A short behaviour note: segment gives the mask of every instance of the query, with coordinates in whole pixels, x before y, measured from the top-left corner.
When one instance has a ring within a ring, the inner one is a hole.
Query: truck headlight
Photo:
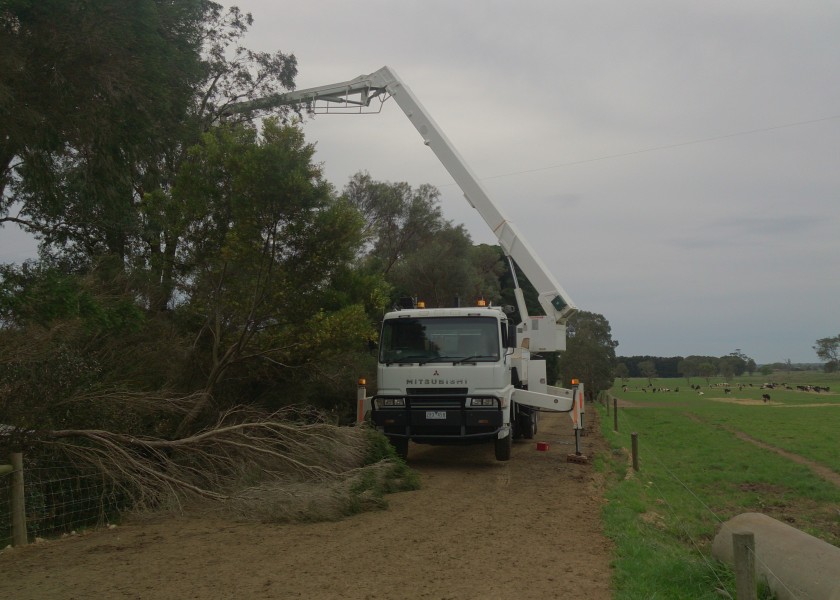
[[[497,407],[498,403],[497,399],[493,398],[471,398],[468,406],[475,407]]]
[[[377,398],[376,401],[376,408],[391,407],[405,407],[405,398]]]

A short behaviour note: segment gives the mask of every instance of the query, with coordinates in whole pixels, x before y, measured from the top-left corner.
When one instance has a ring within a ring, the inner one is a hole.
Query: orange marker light
[[[483,299],[479,299],[477,302],[477,306],[481,307],[485,307],[486,305],[486,301]]]
[[[425,307],[425,302],[423,301],[418,301],[417,304],[417,308],[424,309]]]
[[[358,381],[358,385],[361,386],[365,386],[366,384],[366,379],[364,378],[359,378]]]

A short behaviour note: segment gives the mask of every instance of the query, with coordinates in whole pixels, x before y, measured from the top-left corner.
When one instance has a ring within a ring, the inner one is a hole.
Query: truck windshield
[[[384,363],[415,362],[441,362],[498,361],[500,356],[500,332],[498,320],[491,317],[431,317],[427,318],[403,318],[389,319],[384,322],[381,336],[379,361]]]

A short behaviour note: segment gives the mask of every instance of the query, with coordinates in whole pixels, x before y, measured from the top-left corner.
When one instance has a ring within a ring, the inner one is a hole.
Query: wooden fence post
[[[618,417],[617,402],[617,398],[613,397],[613,406],[614,428],[614,432],[618,432]]]
[[[26,526],[23,462],[22,453],[18,452],[11,454],[11,461],[13,469],[11,490],[10,505],[12,516],[12,528],[13,546],[17,547],[26,545],[28,541]]]
[[[638,433],[634,431],[631,435],[632,462],[633,470],[637,472],[639,471],[638,452]]]
[[[757,600],[757,592],[755,570],[755,542],[753,532],[746,533],[733,533],[732,537],[734,562],[736,581],[736,600]]]

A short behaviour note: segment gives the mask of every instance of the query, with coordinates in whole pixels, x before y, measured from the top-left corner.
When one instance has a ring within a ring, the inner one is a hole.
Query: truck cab
[[[385,315],[380,336],[378,371],[378,392],[372,399],[373,424],[386,435],[402,456],[406,456],[409,439],[419,443],[442,444],[461,444],[502,440],[500,449],[503,454],[510,440],[510,405],[513,389],[514,345],[506,314],[499,308],[476,307],[468,308],[409,309],[390,312]]]

